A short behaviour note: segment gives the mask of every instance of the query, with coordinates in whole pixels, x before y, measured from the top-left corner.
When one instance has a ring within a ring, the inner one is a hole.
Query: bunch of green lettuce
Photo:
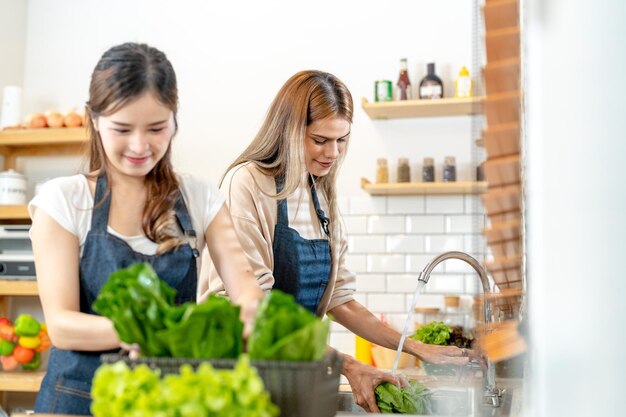
[[[258,310],[253,330],[248,340],[248,349],[251,359],[258,359],[296,361],[313,361],[321,359],[325,355],[329,328],[329,320],[322,320],[300,305],[295,301],[294,297],[279,290],[274,290],[266,296]]]
[[[384,382],[376,387],[375,393],[377,405],[382,413],[411,414],[422,415],[432,414],[431,393],[423,384],[416,381],[410,381],[408,386],[400,388],[393,384],[388,382]]]
[[[446,325],[442,322],[438,321],[434,321],[417,329],[417,331],[409,337],[427,344],[442,345],[446,345],[451,333],[451,329]]]
[[[144,356],[199,358],[235,358],[243,351],[243,341],[242,337],[243,325],[239,318],[239,307],[233,305],[227,299],[212,295],[202,305],[190,302],[179,306],[174,306],[174,298],[176,291],[159,278],[151,266],[146,263],[141,263],[113,272],[94,303],[94,310],[100,314],[111,319],[120,339],[126,343],[139,345]]]
[[[95,417],[158,417],[209,416],[238,417],[240,416],[275,417],[279,415],[279,408],[272,403],[263,383],[256,370],[250,364],[248,357],[243,355],[233,370],[215,370],[209,363],[203,363],[195,373],[189,365],[181,366],[179,375],[168,375],[161,379],[158,371],[152,371],[145,365],[138,365],[133,371],[121,361],[111,365],[103,365],[96,371],[91,392],[93,401],[90,409]]]

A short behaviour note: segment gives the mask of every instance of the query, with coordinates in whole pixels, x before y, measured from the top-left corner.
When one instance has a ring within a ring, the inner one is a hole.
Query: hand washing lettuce
[[[91,394],[93,401],[90,409],[95,417],[158,417],[201,416],[244,416],[275,417],[279,415],[279,408],[271,402],[269,393],[265,390],[264,385],[255,368],[251,366],[247,356],[242,356],[233,370],[216,370],[208,363],[202,363],[195,373],[189,365],[181,366],[179,375],[168,375],[161,379],[158,371],[153,371],[145,365],[138,365],[133,371],[123,362],[101,366],[95,373]]]
[[[227,299],[212,295],[203,304],[188,303],[178,306],[173,305],[176,291],[159,278],[151,266],[145,263],[132,265],[125,269],[120,269],[111,275],[94,303],[94,310],[100,314],[111,319],[120,339],[126,343],[139,345],[143,355],[151,357],[177,357],[214,359],[225,358],[236,358],[242,351],[243,344],[242,337],[243,324],[239,319],[239,307],[232,305]]]
[[[253,330],[248,341],[248,349],[251,359],[258,359],[296,361],[313,361],[321,359],[326,352],[329,329],[329,321],[320,319],[296,302],[293,296],[278,290],[273,290],[264,299],[257,313]]]
[[[427,415],[432,413],[431,393],[424,385],[417,381],[410,381],[409,386],[400,388],[393,384],[388,382],[384,382],[376,387],[375,394],[377,405],[382,413],[410,414]]]
[[[421,341],[422,343],[438,345],[446,345],[451,333],[451,329],[446,325],[442,322],[438,321],[434,321],[417,329],[417,331],[409,337],[415,340]]]

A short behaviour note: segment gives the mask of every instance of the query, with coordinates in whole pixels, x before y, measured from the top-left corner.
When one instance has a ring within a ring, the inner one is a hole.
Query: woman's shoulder
[[[72,199],[73,200],[79,199],[80,200],[87,196],[91,196],[89,189],[87,178],[82,174],[77,174],[77,175],[57,177],[45,181],[41,186],[38,192],[44,195],[49,194],[60,194]]]
[[[262,190],[266,192],[275,192],[273,177],[269,176],[262,172],[256,163],[252,162],[245,162],[230,169],[225,175],[221,185],[222,190],[227,191],[234,189],[239,189]]]

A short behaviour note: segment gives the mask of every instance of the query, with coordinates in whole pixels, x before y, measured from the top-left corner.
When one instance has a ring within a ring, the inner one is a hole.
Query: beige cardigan
[[[238,236],[260,286],[266,291],[270,290],[274,284],[273,269],[273,241],[274,229],[277,219],[277,200],[264,194],[260,190],[273,195],[276,191],[274,178],[261,173],[254,163],[244,163],[228,172],[220,188],[225,195]],[[329,282],[317,312],[321,316],[330,310],[353,299],[355,288],[355,275],[346,269],[345,260],[347,249],[347,240],[342,232],[340,242],[339,253],[332,267]],[[322,239],[327,238],[320,226],[311,197],[308,184],[287,198],[289,217],[289,226],[299,232],[302,237],[308,239]],[[200,276],[198,292],[202,301],[211,293],[225,294],[224,286],[215,269],[206,249],[203,254],[202,270]],[[323,195],[318,192],[318,197],[323,210],[328,214],[328,204]]]

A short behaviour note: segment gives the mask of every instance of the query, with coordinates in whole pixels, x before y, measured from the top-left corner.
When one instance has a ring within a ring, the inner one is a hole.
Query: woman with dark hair
[[[251,144],[230,166],[221,182],[237,233],[259,283],[265,291],[277,288],[292,294],[298,302],[319,316],[327,314],[350,331],[381,346],[397,349],[401,334],[383,323],[352,297],[355,291],[355,275],[346,268],[347,241],[337,206],[336,179],[350,140],[353,111],[353,101],[347,86],[331,74],[319,71],[302,71],[292,76],[281,88],[270,107],[265,120]],[[378,412],[373,390],[382,381],[402,383],[397,377],[364,364],[345,354],[343,373],[350,383],[357,403],[368,411]],[[422,344],[408,338],[404,344],[404,351],[429,362],[462,365],[469,361],[460,348]],[[210,293],[229,293],[222,283],[216,263],[201,273],[200,292],[203,297]]]
[[[90,136],[89,173],[49,180],[29,205],[32,222],[31,234],[41,301],[50,337],[55,347],[51,350],[48,366],[35,406],[37,412],[89,415],[91,382],[102,352],[117,349],[122,345],[110,320],[93,312],[92,304],[111,273],[137,262],[149,262],[160,277],[177,290],[177,302],[196,301],[198,272],[201,266],[199,252],[208,247],[213,262],[234,302],[242,306],[242,318],[249,328],[252,322],[258,300],[263,297],[235,233],[230,215],[218,190],[196,178],[175,172],[171,162],[171,143],[177,129],[176,117],[178,102],[177,81],[172,65],[162,52],[145,44],[126,43],[112,48],[105,52],[93,70],[86,109]]]

